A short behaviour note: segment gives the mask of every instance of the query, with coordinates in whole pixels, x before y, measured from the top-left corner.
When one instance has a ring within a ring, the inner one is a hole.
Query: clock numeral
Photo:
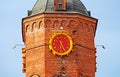
[[[56,47],[53,48],[56,49]]]
[[[55,45],[55,43],[52,44]]]

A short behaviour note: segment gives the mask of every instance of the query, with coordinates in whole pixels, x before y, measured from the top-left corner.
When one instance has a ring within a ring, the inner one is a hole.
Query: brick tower
[[[97,19],[94,18],[90,16],[90,12],[88,11],[80,0],[37,0],[37,1],[32,10],[28,11],[28,16],[22,19],[22,31],[23,41],[25,45],[25,48],[22,48],[23,68],[23,72],[26,73],[26,77],[95,77],[96,67],[96,51],[94,43],[94,39],[97,25]]]

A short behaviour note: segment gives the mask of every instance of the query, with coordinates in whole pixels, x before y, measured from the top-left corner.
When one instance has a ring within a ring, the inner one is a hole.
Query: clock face
[[[64,33],[60,33],[53,35],[49,42],[49,47],[53,52],[54,55],[56,55],[56,54],[61,56],[66,55],[68,55],[71,51],[73,46],[73,42],[70,36]]]

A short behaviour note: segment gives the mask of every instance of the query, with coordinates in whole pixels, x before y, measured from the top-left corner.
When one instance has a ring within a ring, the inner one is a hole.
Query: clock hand
[[[60,47],[62,47],[63,51],[65,51],[64,47],[61,41],[59,41],[60,43]]]

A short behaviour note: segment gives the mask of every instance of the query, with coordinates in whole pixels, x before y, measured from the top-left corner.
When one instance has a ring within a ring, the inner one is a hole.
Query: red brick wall
[[[93,18],[78,14],[42,14],[36,16],[30,17],[23,19],[23,39],[25,44],[26,54],[26,77],[30,77],[30,75],[35,74],[33,73],[38,74],[42,77],[51,77],[59,72],[63,71],[61,70],[64,66],[64,72],[71,77],[95,77],[96,65],[96,56],[94,44],[94,38],[97,24],[97,20]],[[61,31],[60,29],[61,25],[63,28],[62,32],[66,33],[71,36],[74,43],[74,46],[72,52],[67,56],[60,57],[56,55],[57,56],[54,56],[49,48],[49,41],[53,34]]]

